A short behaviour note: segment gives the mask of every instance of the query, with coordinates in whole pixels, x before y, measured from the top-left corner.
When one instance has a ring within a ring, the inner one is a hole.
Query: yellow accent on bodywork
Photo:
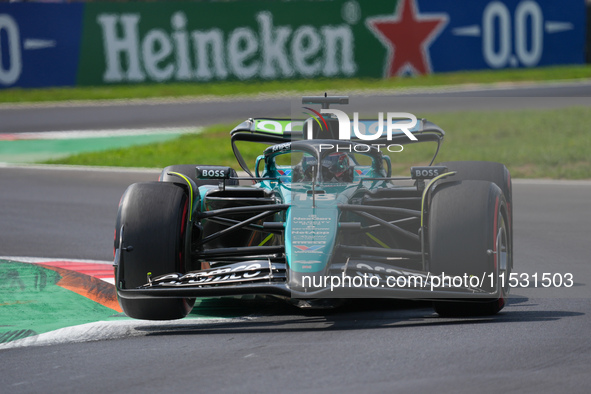
[[[190,204],[189,217],[189,221],[193,220],[192,219],[193,203],[193,197],[194,193],[191,182],[189,180],[186,176],[177,172],[171,172],[168,174],[173,174],[178,176],[185,180],[189,188],[190,192]]]
[[[262,246],[273,237],[274,234],[272,233],[268,235],[258,246]]]
[[[432,179],[429,183],[425,188],[422,195],[421,206],[421,217],[420,224],[422,228],[423,226],[424,214],[424,204],[426,195],[429,189],[434,182],[444,177],[456,174],[458,172],[456,171],[452,171],[440,175]]]
[[[377,243],[384,248],[392,249],[389,246],[382,241],[378,239],[378,238],[371,234],[366,232],[365,234],[371,239]]]

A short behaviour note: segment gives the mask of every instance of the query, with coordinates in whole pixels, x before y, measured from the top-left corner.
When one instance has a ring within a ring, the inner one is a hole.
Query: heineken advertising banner
[[[5,3],[0,5],[0,88],[11,87],[32,87],[65,86],[75,85],[78,67],[80,43],[82,31],[83,4],[69,4]]]
[[[78,80],[80,84],[90,84],[155,81],[206,81],[330,77],[351,77],[358,74],[354,32],[356,25],[344,21],[341,12],[342,1],[314,2],[238,1],[234,2],[182,3],[153,3],[137,8],[137,4],[112,5],[88,4],[85,16],[85,28],[81,60],[81,70]],[[375,39],[372,48],[379,49],[380,44]]]
[[[169,82],[209,82],[233,80],[265,80],[367,77],[375,78],[465,70],[495,69],[583,63],[585,50],[585,0],[579,0],[420,0],[363,1],[350,0],[274,2],[261,0],[257,1],[63,4],[59,5],[34,4],[4,5],[0,6],[0,86],[94,85]],[[41,23],[25,11],[35,7],[57,7],[63,11],[46,18],[52,23]],[[32,56],[30,39],[52,41],[56,45],[44,47],[42,56]],[[61,70],[61,75],[56,75],[42,70]]]

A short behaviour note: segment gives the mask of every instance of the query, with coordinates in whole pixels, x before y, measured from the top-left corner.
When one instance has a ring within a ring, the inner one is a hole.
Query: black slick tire
[[[498,162],[478,161],[452,161],[436,164],[448,167],[448,171],[457,171],[457,174],[448,178],[444,178],[441,182],[449,182],[469,180],[480,180],[495,183],[501,190],[505,198],[507,205],[507,215],[509,238],[509,242],[511,242],[511,250],[513,250],[513,211],[512,188],[512,182],[510,173],[506,166]],[[511,266],[513,259],[509,255]]]
[[[461,276],[487,278],[481,285],[481,289],[491,293],[500,286],[496,279],[503,273],[506,279],[510,272],[509,257],[511,253],[508,233],[507,202],[500,188],[492,182],[472,180],[448,182],[437,185],[432,193],[428,217],[428,230],[429,270],[434,275]],[[441,316],[479,316],[496,314],[504,307],[508,290],[506,286],[500,289],[499,297],[482,299],[459,298],[454,300],[448,299],[434,302],[434,309]]]
[[[185,273],[189,250],[188,239],[190,239],[189,212],[189,199],[183,188],[172,183],[156,182],[134,183],[126,190],[120,203],[117,222],[115,247],[120,249],[119,265],[116,269],[116,284],[118,288],[131,289],[148,283],[147,274],[151,273],[153,277],[173,272]],[[158,298],[140,299],[119,297],[119,302],[126,315],[133,318],[151,320],[169,320],[183,318],[191,311],[195,299],[181,298]],[[122,226],[123,235],[120,246],[118,236]]]

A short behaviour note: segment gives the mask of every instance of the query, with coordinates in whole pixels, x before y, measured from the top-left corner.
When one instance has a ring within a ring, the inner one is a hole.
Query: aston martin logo
[[[293,246],[299,250],[299,251],[316,252],[323,248],[325,246],[323,245],[314,245],[310,246],[302,245],[295,245]]]

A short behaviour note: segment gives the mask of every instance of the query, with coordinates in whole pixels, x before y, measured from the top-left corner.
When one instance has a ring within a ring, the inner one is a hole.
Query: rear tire
[[[457,182],[448,182],[437,185],[433,192],[429,210],[428,227],[429,269],[433,275],[464,276],[486,277],[485,286],[480,286],[484,290],[492,292],[501,284],[497,283],[500,274],[505,274],[505,284],[511,269],[510,265],[511,247],[508,234],[507,203],[501,189],[492,182],[468,180]],[[500,297],[493,299],[465,299],[434,301],[434,309],[440,316],[460,316],[493,315],[503,309],[508,291],[508,285],[500,290]],[[495,286],[491,286],[489,276],[492,272]],[[495,253],[489,254],[489,249]]]
[[[119,265],[116,270],[116,288],[132,289],[148,283],[147,273],[151,272],[153,277],[173,272],[186,273],[186,263],[189,256],[190,239],[189,206],[189,199],[183,188],[171,183],[155,182],[133,184],[127,188],[121,200],[117,222],[115,248],[132,248],[132,250],[121,250]],[[186,298],[165,298],[135,299],[119,297],[119,302],[126,315],[133,318],[151,320],[169,320],[183,318],[191,311],[195,300]],[[123,237],[120,246],[118,236],[121,226],[123,226]]]

